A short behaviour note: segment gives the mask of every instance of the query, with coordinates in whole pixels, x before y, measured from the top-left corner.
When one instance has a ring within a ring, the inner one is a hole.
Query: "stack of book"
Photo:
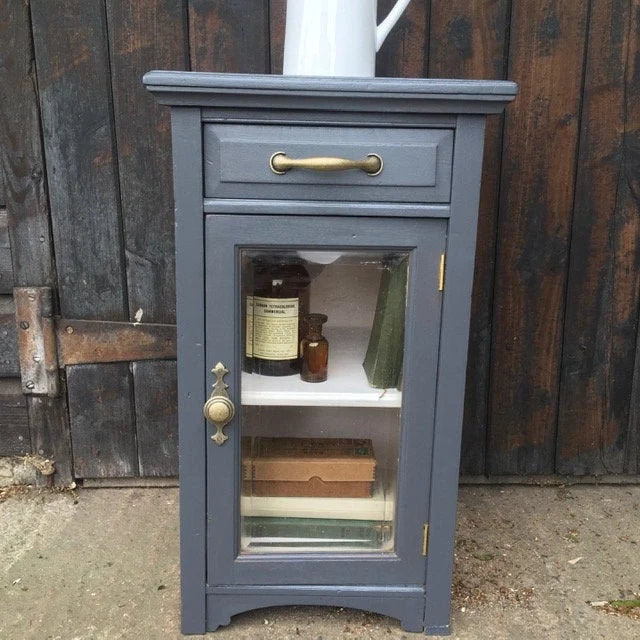
[[[243,438],[243,494],[241,498],[241,512],[243,516],[243,538],[247,547],[265,550],[271,547],[307,550],[313,547],[320,549],[340,547],[380,549],[390,538],[394,506],[394,492],[386,488],[380,478],[376,481],[376,462],[371,441],[365,439],[272,438]]]

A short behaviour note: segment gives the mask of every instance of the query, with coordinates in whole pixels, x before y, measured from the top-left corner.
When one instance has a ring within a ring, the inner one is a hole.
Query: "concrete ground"
[[[460,492],[451,637],[463,639],[640,639],[640,609],[593,606],[592,602],[637,598],[640,590],[640,486],[510,487],[463,487]],[[179,638],[179,610],[177,490],[170,488],[86,489],[73,493],[32,492],[0,497],[0,610],[0,640],[98,640]],[[395,620],[348,609],[288,607],[255,611],[234,617],[231,624],[208,638],[255,639],[420,638],[401,629]]]

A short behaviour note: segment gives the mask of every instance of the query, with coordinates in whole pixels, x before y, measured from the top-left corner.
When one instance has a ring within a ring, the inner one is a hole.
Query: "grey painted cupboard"
[[[160,102],[171,106],[176,214],[176,265],[178,312],[182,630],[196,634],[228,624],[234,613],[275,605],[322,604],[366,609],[398,618],[405,630],[448,633],[458,467],[485,117],[501,111],[518,89],[510,82],[441,80],[308,78],[153,71],[143,81]]]

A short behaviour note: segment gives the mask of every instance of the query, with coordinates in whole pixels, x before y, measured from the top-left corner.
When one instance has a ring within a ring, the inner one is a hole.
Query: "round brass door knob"
[[[203,409],[204,417],[215,425],[219,424],[223,425],[227,423],[233,418],[235,411],[234,405],[228,398],[221,396],[209,398],[206,402]]]
[[[214,385],[210,398],[204,403],[203,412],[205,418],[216,426],[216,433],[210,437],[220,447],[229,438],[224,434],[223,429],[232,419],[235,413],[235,408],[226,390],[227,386],[224,382],[224,376],[228,373],[228,369],[219,361],[212,370],[216,377],[216,381]]]

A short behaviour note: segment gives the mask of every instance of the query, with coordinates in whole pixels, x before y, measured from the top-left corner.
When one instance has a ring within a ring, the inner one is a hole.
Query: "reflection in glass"
[[[404,347],[404,327],[409,253],[383,250],[271,251],[244,249],[240,256],[245,369],[241,389],[242,476],[240,553],[333,552],[390,552],[394,550],[396,489],[402,405],[401,376]]]

